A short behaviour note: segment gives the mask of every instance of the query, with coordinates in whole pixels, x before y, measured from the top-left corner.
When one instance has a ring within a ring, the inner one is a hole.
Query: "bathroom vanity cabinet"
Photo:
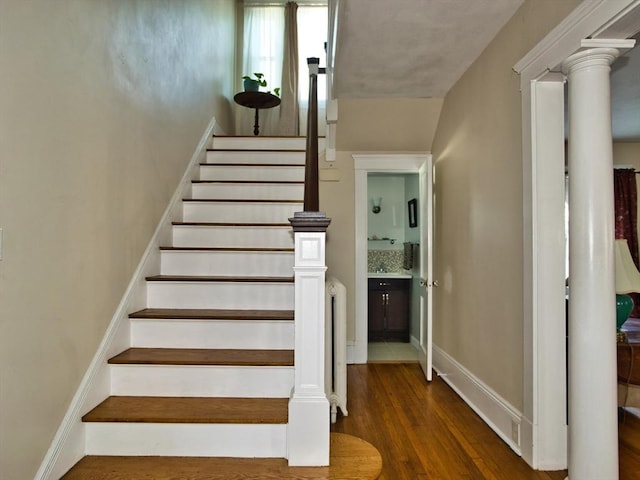
[[[411,282],[410,278],[395,278],[385,277],[379,278],[368,278],[368,341],[376,341],[393,340],[405,342],[409,342],[410,296],[410,288]]]

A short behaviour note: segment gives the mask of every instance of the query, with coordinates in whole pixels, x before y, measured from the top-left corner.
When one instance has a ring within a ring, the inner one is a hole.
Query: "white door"
[[[427,380],[432,381],[432,334],[433,288],[438,285],[433,279],[432,257],[433,237],[433,180],[432,157],[428,154],[428,159],[419,170],[419,184],[420,188],[418,214],[418,225],[420,232],[419,266],[420,272],[420,315],[419,362]]]

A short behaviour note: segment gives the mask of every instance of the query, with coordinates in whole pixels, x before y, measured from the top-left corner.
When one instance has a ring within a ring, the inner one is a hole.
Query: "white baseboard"
[[[499,435],[517,454],[521,456],[520,437],[520,427],[522,419],[522,414],[510,404],[439,347],[433,344],[433,367],[439,376]]]
[[[418,350],[420,349],[420,343],[418,339],[412,335],[410,337],[410,342],[412,346]]]
[[[352,342],[347,342],[347,364],[355,364],[355,342],[351,341]]]
[[[125,293],[113,316],[102,341],[82,381],[42,462],[33,480],[57,480],[85,455],[85,429],[81,421],[81,416],[110,395],[110,375],[106,360],[130,346],[129,313],[146,307],[146,277],[160,272],[160,259],[159,246],[171,240],[171,221],[181,216],[181,200],[190,195],[191,181],[195,177],[199,163],[204,161],[214,131],[217,127],[215,118],[212,118],[203,135],[167,208],[154,233],[131,280]]]

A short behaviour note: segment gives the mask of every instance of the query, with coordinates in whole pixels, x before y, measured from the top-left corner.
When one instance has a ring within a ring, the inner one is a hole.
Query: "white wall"
[[[129,0],[125,1],[65,0],[0,0],[0,226],[3,230],[3,255],[0,265],[0,477],[4,480],[26,480],[34,475],[119,302],[133,272],[201,136],[213,116],[230,134],[235,12],[233,0]]]
[[[369,198],[368,221],[368,239],[373,237],[394,239],[396,242],[369,240],[368,245],[369,250],[402,250],[405,233],[405,181],[403,175],[383,175],[369,174],[368,179],[368,194]],[[375,196],[382,199],[380,212],[376,215],[372,210],[372,200]]]

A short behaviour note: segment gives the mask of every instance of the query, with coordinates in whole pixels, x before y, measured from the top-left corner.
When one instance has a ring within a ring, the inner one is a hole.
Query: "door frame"
[[[349,356],[349,363],[366,363],[368,356],[367,348],[368,342],[367,319],[368,315],[367,292],[368,278],[367,269],[367,225],[368,202],[367,191],[367,178],[369,173],[405,173],[418,174],[422,166],[432,163],[432,155],[427,152],[406,152],[398,153],[373,152],[369,153],[353,153],[355,176],[355,295],[355,340]],[[420,250],[421,257],[425,252],[425,244],[421,241]]]
[[[581,48],[581,40],[587,38],[619,38],[640,25],[640,0],[585,0],[578,6],[513,67],[520,76],[522,103],[523,146],[524,280],[524,330],[523,413],[521,427],[521,448],[523,459],[536,470],[557,470],[567,468],[566,383],[565,371],[566,351],[564,336],[565,303],[564,296],[564,241],[558,237],[558,232],[564,231],[564,225],[559,224],[558,206],[564,204],[564,176],[563,79],[559,67],[563,60]]]

